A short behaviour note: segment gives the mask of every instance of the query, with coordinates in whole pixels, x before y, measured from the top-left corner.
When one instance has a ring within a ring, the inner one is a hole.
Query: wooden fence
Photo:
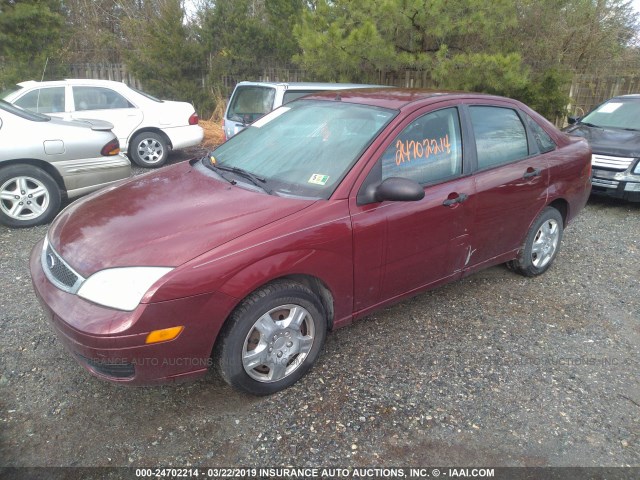
[[[90,64],[69,64],[70,78],[95,79],[109,80],[122,82],[134,88],[141,89],[141,83],[129,72],[124,64]]]
[[[604,76],[581,74],[574,75],[569,94],[572,100],[569,109],[569,113],[573,115],[582,116],[607,99],[615,96],[636,93],[640,94],[640,72],[630,75],[608,75]]]
[[[568,108],[570,114],[577,115],[583,115],[608,98],[618,95],[634,93],[640,93],[640,72],[623,75],[597,75],[575,74],[568,93],[571,98],[571,102]],[[139,89],[143,86],[132,76],[124,64],[74,64],[69,66],[72,78],[80,78],[103,79],[122,81],[129,85]],[[432,88],[437,87],[430,80],[427,71],[407,71],[395,72],[379,71],[368,76],[363,82],[408,88]],[[304,70],[286,66],[264,68],[261,74],[254,78],[248,78],[245,80],[261,81],[292,82],[309,80],[308,76]],[[237,80],[231,77],[224,76],[220,78],[226,90],[230,93]],[[202,72],[202,84],[205,89],[207,72]],[[558,119],[560,123],[564,119]]]

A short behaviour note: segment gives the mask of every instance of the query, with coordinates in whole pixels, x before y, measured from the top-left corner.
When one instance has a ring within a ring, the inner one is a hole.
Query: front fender
[[[297,251],[282,252],[265,258],[248,266],[227,280],[217,291],[235,298],[242,299],[265,284],[282,277],[303,276],[320,280],[330,291],[334,300],[334,324],[339,325],[351,318],[353,307],[353,266],[347,266],[351,261],[332,251],[320,250],[295,250]]]
[[[278,278],[301,275],[320,280],[330,291],[334,299],[334,321],[336,325],[351,318],[353,307],[353,244],[351,224],[346,202],[319,202],[310,209],[306,209],[232,240],[182,265],[169,274],[146,301],[151,302],[165,301],[183,297],[214,292],[219,292],[234,298],[239,302],[260,287]]]

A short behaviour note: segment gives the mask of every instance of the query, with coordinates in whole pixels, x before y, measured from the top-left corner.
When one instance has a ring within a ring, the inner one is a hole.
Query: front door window
[[[411,179],[423,185],[437,183],[461,174],[462,168],[462,145],[457,108],[447,108],[419,117],[404,129],[386,150],[382,158],[382,179],[393,177],[399,177]]]

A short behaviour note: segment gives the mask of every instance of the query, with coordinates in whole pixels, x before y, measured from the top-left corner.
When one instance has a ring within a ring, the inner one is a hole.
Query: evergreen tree
[[[65,18],[62,12],[62,3],[57,0],[0,0],[0,86],[6,87],[17,82],[32,79],[40,80],[43,76],[52,72],[44,70],[50,61],[54,65],[60,58],[63,51],[64,29]]]
[[[181,0],[148,0],[140,3],[140,9],[137,15],[133,14],[126,20],[124,28],[130,45],[125,54],[126,63],[133,75],[141,81],[146,91],[162,98],[189,101],[201,109],[209,109],[211,105],[203,88],[203,77],[206,73],[202,62],[203,52],[197,39],[192,36],[189,27],[185,22]]]
[[[203,27],[202,34],[208,50],[212,72],[222,72],[239,80],[254,78],[261,73],[263,66],[271,64],[287,64],[298,50],[297,42],[292,33],[293,25],[297,22],[306,2],[302,0],[216,0],[211,7],[203,12]]]

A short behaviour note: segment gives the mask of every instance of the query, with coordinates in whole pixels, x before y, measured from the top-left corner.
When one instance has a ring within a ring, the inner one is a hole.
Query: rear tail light
[[[196,125],[199,123],[199,119],[198,114],[194,112],[189,118],[188,123],[190,125]]]
[[[120,147],[119,140],[117,139],[113,139],[104,146],[101,150],[101,155],[106,156],[112,156],[116,155],[120,153]]]

